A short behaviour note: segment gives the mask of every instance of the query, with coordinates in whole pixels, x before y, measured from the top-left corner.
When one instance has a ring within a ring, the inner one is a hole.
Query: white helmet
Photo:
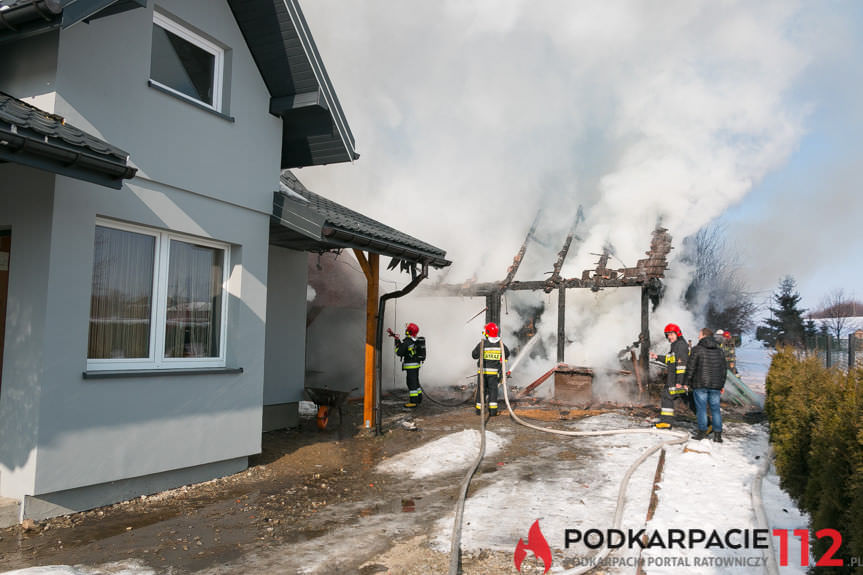
[[[720,329],[715,332],[715,334],[719,336],[723,336],[724,335],[724,331]]]

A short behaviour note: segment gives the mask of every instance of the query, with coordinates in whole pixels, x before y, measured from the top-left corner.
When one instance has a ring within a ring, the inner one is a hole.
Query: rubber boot
[[[697,430],[696,432],[692,434],[692,439],[698,441],[702,440],[706,438],[710,435],[710,432],[708,431]]]
[[[721,443],[723,442],[721,434],[721,432],[714,432],[713,442]]]

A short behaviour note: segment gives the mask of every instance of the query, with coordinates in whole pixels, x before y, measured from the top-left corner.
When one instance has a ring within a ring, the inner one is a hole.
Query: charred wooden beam
[[[501,284],[501,292],[506,289],[509,284],[513,281],[514,277],[518,270],[522,261],[527,248],[528,243],[534,235],[542,213],[542,209],[539,209],[536,214],[533,222],[519,250],[513,260],[512,265],[508,268],[506,276]]]
[[[546,281],[546,286],[543,291],[550,293],[559,283],[562,279],[560,273],[564,261],[570,248],[572,240],[575,235],[577,225],[584,220],[582,205],[579,205],[575,220],[565,240],[561,250],[559,251],[557,260],[554,265],[552,275]]]

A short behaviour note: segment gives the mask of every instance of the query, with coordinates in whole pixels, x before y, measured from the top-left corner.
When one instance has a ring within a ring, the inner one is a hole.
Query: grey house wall
[[[48,361],[41,343],[47,336],[46,300],[48,287],[48,265],[51,239],[50,226],[53,209],[53,188],[55,175],[12,164],[0,164],[0,226],[12,231],[7,308],[2,381],[0,388],[0,494],[18,498],[32,488],[35,482],[41,387],[44,380],[43,370]]]
[[[0,412],[0,496],[26,498],[24,515],[37,518],[98,505],[236,471],[246,466],[248,456],[260,451],[264,382],[268,255],[268,225],[273,191],[278,188],[282,120],[268,114],[269,95],[226,3],[207,0],[156,1],[155,6],[228,48],[229,120],[148,87],[153,1],[148,7],[79,25],[40,40],[43,51],[58,46],[56,77],[42,70],[38,83],[25,75],[26,65],[14,73],[0,74],[0,89],[23,99],[39,96],[40,86],[48,86],[37,104],[45,108],[54,92],[52,112],[128,151],[139,172],[119,191],[16,166],[0,165],[0,225],[12,228],[8,322]],[[97,216],[227,242],[231,247],[227,348],[227,366],[244,368],[241,374],[128,377],[84,379],[95,230]],[[294,260],[287,254],[282,267],[291,268]],[[296,271],[305,274],[304,256]]]
[[[302,399],[305,376],[305,338],[300,334],[305,334],[307,278],[307,254],[275,246],[270,246],[267,301],[266,348],[264,370],[264,410],[263,427],[265,431],[298,425],[298,402]]]

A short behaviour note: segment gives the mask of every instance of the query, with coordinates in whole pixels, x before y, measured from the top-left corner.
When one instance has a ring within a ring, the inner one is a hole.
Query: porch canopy
[[[128,153],[86,132],[66,123],[62,117],[49,113],[0,91],[0,163],[9,162],[20,164],[117,189],[122,187],[123,180],[134,177],[137,170],[128,165]]]
[[[274,193],[273,215],[270,227],[270,243],[292,249],[317,252],[349,248],[394,258],[391,268],[400,263],[426,264],[435,268],[444,268],[452,263],[445,258],[445,251],[336,203],[310,191],[288,170],[283,170],[281,178],[281,190]]]
[[[371,428],[379,414],[375,414],[375,383],[376,355],[380,343],[379,324],[379,255],[392,257],[388,270],[398,266],[411,272],[413,280],[404,290],[380,297],[381,303],[390,297],[398,297],[406,293],[422,280],[429,267],[442,268],[452,264],[445,257],[445,251],[415,238],[309,191],[290,171],[284,170],[280,179],[280,191],[274,192],[273,214],[270,225],[270,244],[297,250],[320,252],[349,248],[353,250],[363,270],[367,281],[364,405],[364,427]],[[422,266],[422,274],[417,276],[416,265]]]

